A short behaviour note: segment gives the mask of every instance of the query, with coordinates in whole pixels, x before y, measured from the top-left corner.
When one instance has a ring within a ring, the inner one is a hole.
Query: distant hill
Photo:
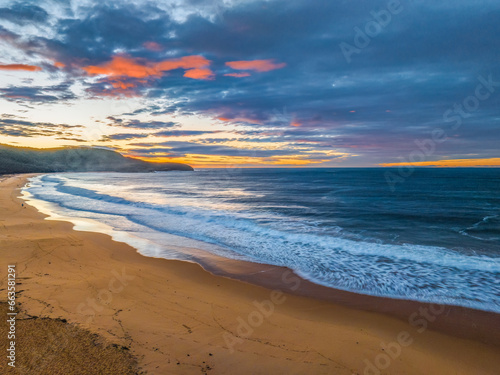
[[[145,172],[178,170],[183,171],[191,171],[194,169],[189,165],[177,163],[152,163],[126,157],[114,151],[108,149],[87,147],[73,147],[46,149],[23,148],[5,145],[0,144],[0,174],[29,173],[72,172],[102,171],[117,172]]]

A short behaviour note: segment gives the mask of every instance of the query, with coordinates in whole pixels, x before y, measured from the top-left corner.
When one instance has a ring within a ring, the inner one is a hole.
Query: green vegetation
[[[40,149],[15,147],[0,144],[0,174],[29,173],[72,172],[102,171],[115,172],[145,172],[178,170],[187,171],[194,170],[189,165],[177,163],[152,163],[125,157],[118,153],[109,149],[86,147],[73,147],[50,149],[44,150]]]

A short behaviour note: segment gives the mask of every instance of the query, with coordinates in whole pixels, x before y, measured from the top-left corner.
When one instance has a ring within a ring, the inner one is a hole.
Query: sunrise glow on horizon
[[[24,147],[49,148],[67,146],[106,146],[127,156],[155,162],[181,162],[197,167],[394,167],[405,165],[437,167],[498,167],[498,106],[500,102],[500,73],[497,69],[499,38],[487,38],[484,29],[494,36],[500,30],[495,18],[480,17],[483,8],[460,1],[453,4],[454,19],[446,22],[450,5],[399,3],[388,9],[386,2],[374,2],[353,8],[342,2],[326,2],[314,5],[306,1],[176,1],[172,3],[150,0],[139,3],[133,1],[89,3],[81,0],[62,3],[44,1],[33,3],[4,2],[0,15],[0,143]],[[484,43],[460,35],[460,19],[467,23],[467,35],[478,35]],[[370,37],[365,34],[370,21],[379,23],[379,31]],[[425,148],[437,130],[443,134],[430,148]],[[364,37],[370,40],[364,48],[355,44]],[[389,13],[391,21],[385,24],[378,17]],[[422,21],[418,14],[435,14]],[[425,27],[414,28],[417,22],[425,22]],[[415,151],[424,156],[414,161]],[[500,4],[487,1],[499,11]]]

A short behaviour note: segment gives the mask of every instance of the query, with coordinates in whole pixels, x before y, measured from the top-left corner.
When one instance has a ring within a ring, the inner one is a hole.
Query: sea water
[[[100,224],[148,256],[190,260],[195,259],[186,248],[230,258],[289,267],[305,278],[322,285],[363,294],[464,306],[500,313],[500,169],[418,169],[392,190],[385,178],[385,169],[369,169],[203,169],[192,172],[177,172],[134,174],[112,173],[70,173],[45,175],[32,178],[24,192],[33,204],[41,206],[53,217],[68,217]]]

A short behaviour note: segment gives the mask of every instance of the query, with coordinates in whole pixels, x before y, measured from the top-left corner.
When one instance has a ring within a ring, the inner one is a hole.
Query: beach
[[[8,265],[16,264],[17,300],[25,315],[58,318],[101,336],[104,340],[127,348],[137,359],[140,369],[150,374],[427,374],[497,374],[499,369],[500,321],[498,314],[462,308],[368,297],[317,286],[300,278],[285,268],[259,265],[213,257],[203,265],[186,262],[145,257],[128,245],[115,241],[103,234],[75,231],[69,222],[43,220],[45,216],[19,198],[21,188],[26,183],[27,175],[5,176],[0,183],[0,244],[3,294],[1,300],[6,300],[5,284]]]

